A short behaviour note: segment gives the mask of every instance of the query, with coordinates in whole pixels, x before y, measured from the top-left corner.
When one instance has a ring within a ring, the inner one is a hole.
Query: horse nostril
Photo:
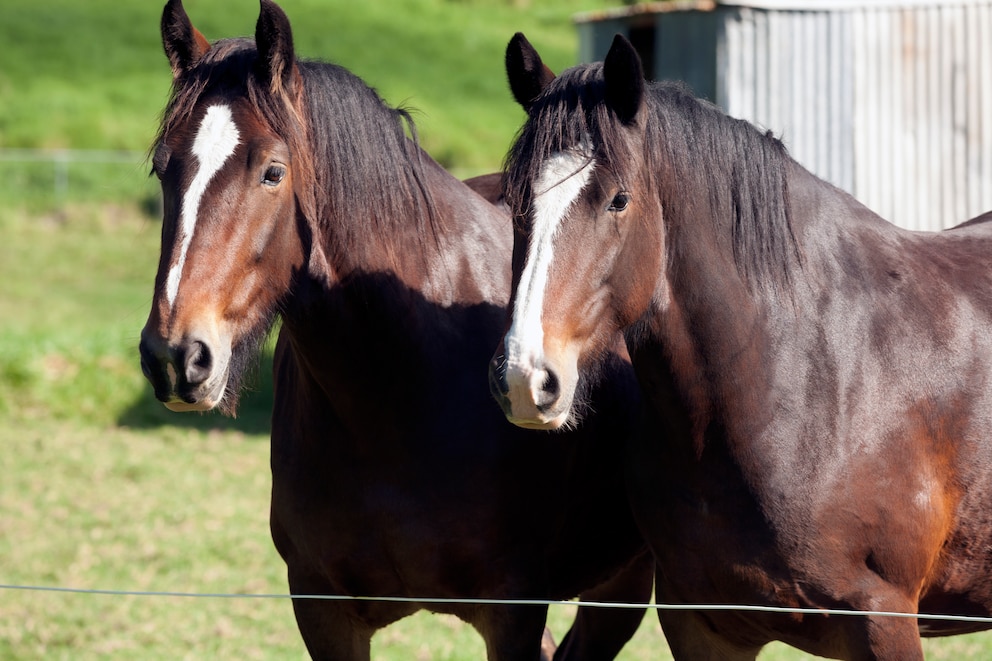
[[[542,386],[542,392],[550,398],[557,399],[560,391],[560,386],[558,378],[554,372],[548,369]]]
[[[142,372],[147,379],[151,381],[153,378],[153,374],[151,368],[150,356],[151,352],[145,340],[141,340],[139,344],[139,349],[140,365]]]
[[[560,394],[560,383],[558,378],[552,370],[545,369],[544,372],[544,378],[541,384],[540,389],[536,394],[536,399],[535,403],[539,411],[544,412],[548,410],[554,404],[558,401]]]
[[[206,381],[210,374],[212,366],[212,358],[211,353],[207,345],[198,341],[194,341],[190,345],[186,352],[184,364],[186,382],[194,386],[199,385]]]
[[[140,365],[143,374],[153,387],[156,398],[163,402],[168,400],[172,395],[173,385],[168,375],[168,371],[172,364],[169,354],[160,355],[154,348],[157,344],[148,341],[143,338],[139,344]]]
[[[498,398],[505,396],[509,393],[509,387],[506,377],[506,363],[505,356],[500,355],[493,358],[489,367],[489,384],[491,393]]]

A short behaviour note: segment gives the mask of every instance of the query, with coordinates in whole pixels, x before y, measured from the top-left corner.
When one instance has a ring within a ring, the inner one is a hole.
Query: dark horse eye
[[[171,156],[171,151],[165,144],[160,143],[155,150],[152,161],[152,172],[161,180],[163,177]]]
[[[630,198],[629,194],[625,192],[619,192],[613,199],[608,209],[609,211],[618,212],[623,211],[628,205]]]
[[[285,167],[278,165],[270,165],[265,172],[262,183],[267,185],[274,186],[280,183],[283,179],[285,177],[286,171]]]

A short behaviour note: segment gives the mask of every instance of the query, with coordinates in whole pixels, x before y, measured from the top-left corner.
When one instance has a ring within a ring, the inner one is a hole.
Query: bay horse
[[[637,52],[618,35],[603,62],[573,67],[555,78],[523,35],[517,33],[506,50],[512,94],[529,113],[504,167],[504,193],[515,217],[514,286],[508,329],[491,365],[491,385],[509,420],[535,428],[558,428],[572,416],[574,384],[602,355],[603,340],[622,328],[645,400],[643,431],[631,447],[631,501],[656,560],[656,599],[659,603],[747,605],[909,613],[910,617],[699,610],[658,611],[675,659],[751,660],[774,639],[823,657],[901,661],[923,658],[920,638],[987,629],[986,623],[916,618],[921,613],[987,617],[992,611],[992,225],[987,216],[940,233],[903,231],[797,164],[777,138],[692,96],[681,83],[645,83]]]
[[[162,38],[175,80],[151,158],[164,195],[162,245],[151,310],[139,342],[142,367],[159,400],[174,411],[235,411],[243,377],[277,317],[282,321],[274,358],[274,404],[271,435],[271,534],[287,568],[291,594],[405,598],[415,602],[293,599],[298,626],[310,654],[319,659],[368,660],[373,632],[421,608],[454,614],[478,629],[493,661],[550,658],[554,645],[543,645],[547,606],[442,604],[432,599],[582,599],[648,603],[653,582],[653,561],[636,527],[624,490],[621,454],[636,411],[636,381],[622,345],[589,397],[593,409],[573,432],[536,437],[509,424],[489,396],[484,377],[491,348],[500,336],[509,293],[512,232],[509,214],[446,172],[417,146],[406,112],[391,108],[364,82],[340,66],[296,58],[289,19],[272,1],[262,0],[254,38],[224,39],[211,44],[194,28],[180,0],[169,0],[162,15]],[[635,632],[644,613],[581,608],[555,659],[611,659]],[[494,195],[491,176],[472,181],[478,190]]]

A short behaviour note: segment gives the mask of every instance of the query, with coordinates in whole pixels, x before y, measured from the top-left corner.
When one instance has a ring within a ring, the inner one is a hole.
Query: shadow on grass
[[[155,399],[151,386],[146,384],[137,399],[122,412],[117,421],[119,425],[137,429],[150,429],[166,426],[190,428],[206,431],[213,430],[238,431],[248,434],[269,435],[273,396],[272,368],[273,360],[271,351],[265,351],[261,358],[257,373],[254,378],[248,379],[250,389],[242,394],[236,418],[227,417],[215,411],[207,413],[179,413],[168,410]]]

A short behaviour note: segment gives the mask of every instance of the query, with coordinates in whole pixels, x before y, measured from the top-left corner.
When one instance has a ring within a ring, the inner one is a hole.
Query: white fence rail
[[[50,163],[52,167],[52,190],[55,201],[64,201],[68,195],[70,186],[70,166],[77,164],[117,164],[143,170],[146,159],[145,152],[130,150],[57,149],[0,148],[0,165],[7,163]]]

